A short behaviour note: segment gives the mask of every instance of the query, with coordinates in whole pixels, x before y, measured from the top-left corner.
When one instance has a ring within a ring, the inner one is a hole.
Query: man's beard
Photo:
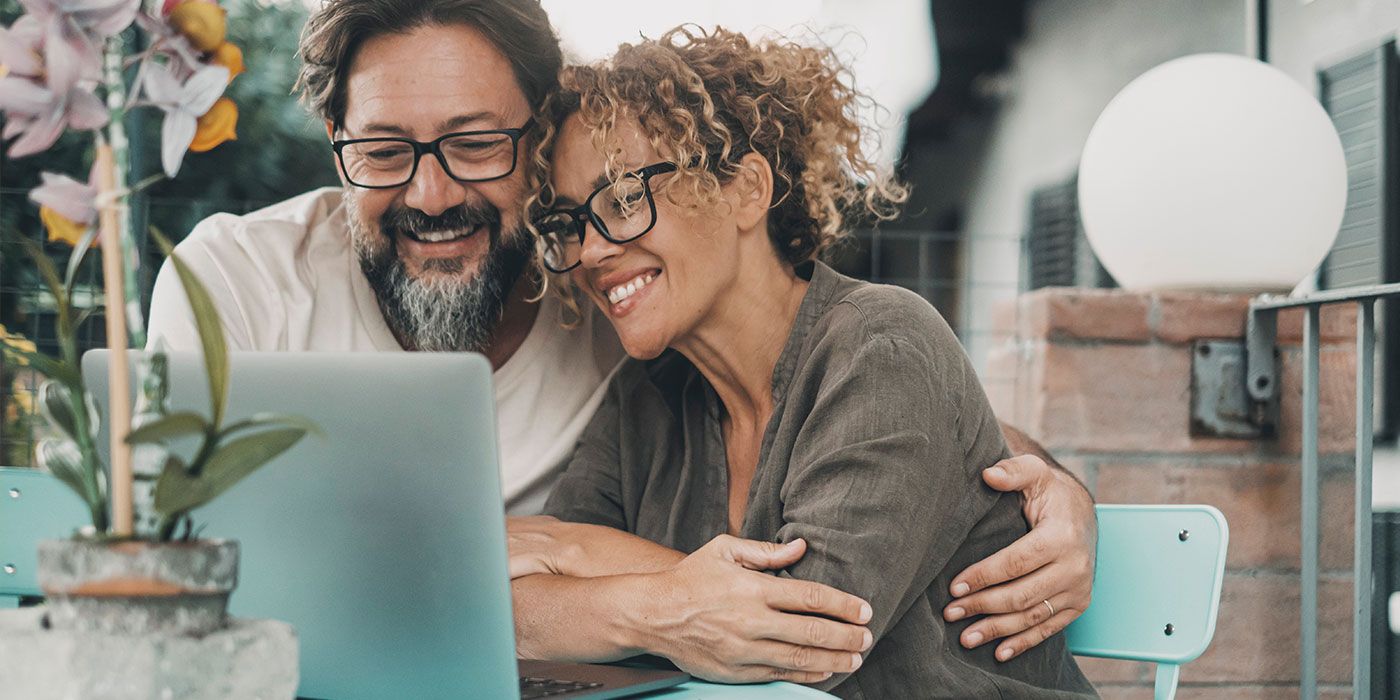
[[[370,284],[388,326],[407,349],[425,351],[483,351],[493,335],[508,296],[528,261],[527,237],[522,230],[502,237],[499,211],[490,206],[472,207],[462,204],[434,217],[401,205],[387,210],[380,219],[378,231],[373,231],[351,211],[348,218],[352,243],[362,270]],[[490,237],[488,251],[475,275],[467,281],[459,276],[468,262],[462,258],[430,258],[424,261],[422,279],[411,276],[396,251],[396,241],[408,232],[461,231],[483,226]]]

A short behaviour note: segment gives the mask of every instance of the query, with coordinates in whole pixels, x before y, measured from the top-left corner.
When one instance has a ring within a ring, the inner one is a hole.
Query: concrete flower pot
[[[223,629],[227,624],[227,604],[230,593],[236,587],[239,549],[237,541],[213,540],[161,543],[134,541],[107,543],[76,540],[54,540],[39,542],[37,579],[47,598],[48,622],[52,629],[111,634],[172,634],[205,635]]]

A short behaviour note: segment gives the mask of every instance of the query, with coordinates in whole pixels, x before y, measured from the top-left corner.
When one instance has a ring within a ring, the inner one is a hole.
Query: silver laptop
[[[603,666],[524,663],[517,672],[490,366],[481,355],[413,353],[233,353],[227,415],[230,422],[261,412],[295,413],[316,421],[325,438],[311,436],[193,515],[204,536],[239,540],[242,550],[240,581],[229,606],[233,616],[282,619],[296,626],[300,643],[301,695],[316,698],[414,698],[619,697],[676,685],[687,680],[684,673]],[[198,354],[170,352],[171,409],[208,412],[207,380]],[[90,387],[104,387],[108,370],[106,350],[86,353],[82,369]],[[95,390],[105,413],[106,394]],[[194,441],[176,449],[193,453]]]

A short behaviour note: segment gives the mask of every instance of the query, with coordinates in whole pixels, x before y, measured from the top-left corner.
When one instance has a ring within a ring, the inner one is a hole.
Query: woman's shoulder
[[[903,288],[857,280],[829,272],[835,278],[830,298],[814,328],[819,331],[819,341],[844,345],[864,345],[874,343],[894,343],[936,356],[961,355],[961,346],[945,319],[928,301],[911,291]]]

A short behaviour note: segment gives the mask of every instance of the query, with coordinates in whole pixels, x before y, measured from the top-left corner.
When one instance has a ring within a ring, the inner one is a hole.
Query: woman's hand
[[[637,604],[643,646],[672,660],[678,667],[702,679],[723,682],[755,682],[781,680],[802,683],[819,683],[835,673],[850,673],[859,667],[873,640],[865,625],[873,614],[867,602],[822,584],[772,576],[758,572],[786,567],[803,557],[807,545],[800,539],[784,545],[740,539],[723,534],[669,569],[648,575]]]
[[[534,574],[566,574],[560,562],[566,555],[566,549],[576,546],[570,543],[566,535],[572,524],[563,522],[549,516],[516,516],[507,518],[507,529],[509,560],[509,571],[511,579]]]
[[[984,481],[1001,492],[1021,491],[1024,514],[1032,530],[1009,546],[965,570],[953,579],[951,590],[954,600],[944,609],[945,620],[954,621],[973,615],[987,615],[963,630],[960,640],[967,649],[1008,636],[996,649],[996,659],[1005,662],[1059,632],[1085,611],[1090,603],[1096,553],[1097,527],[1093,501],[1080,483],[1067,472],[1034,455],[1024,455],[1001,461],[984,471]]]

